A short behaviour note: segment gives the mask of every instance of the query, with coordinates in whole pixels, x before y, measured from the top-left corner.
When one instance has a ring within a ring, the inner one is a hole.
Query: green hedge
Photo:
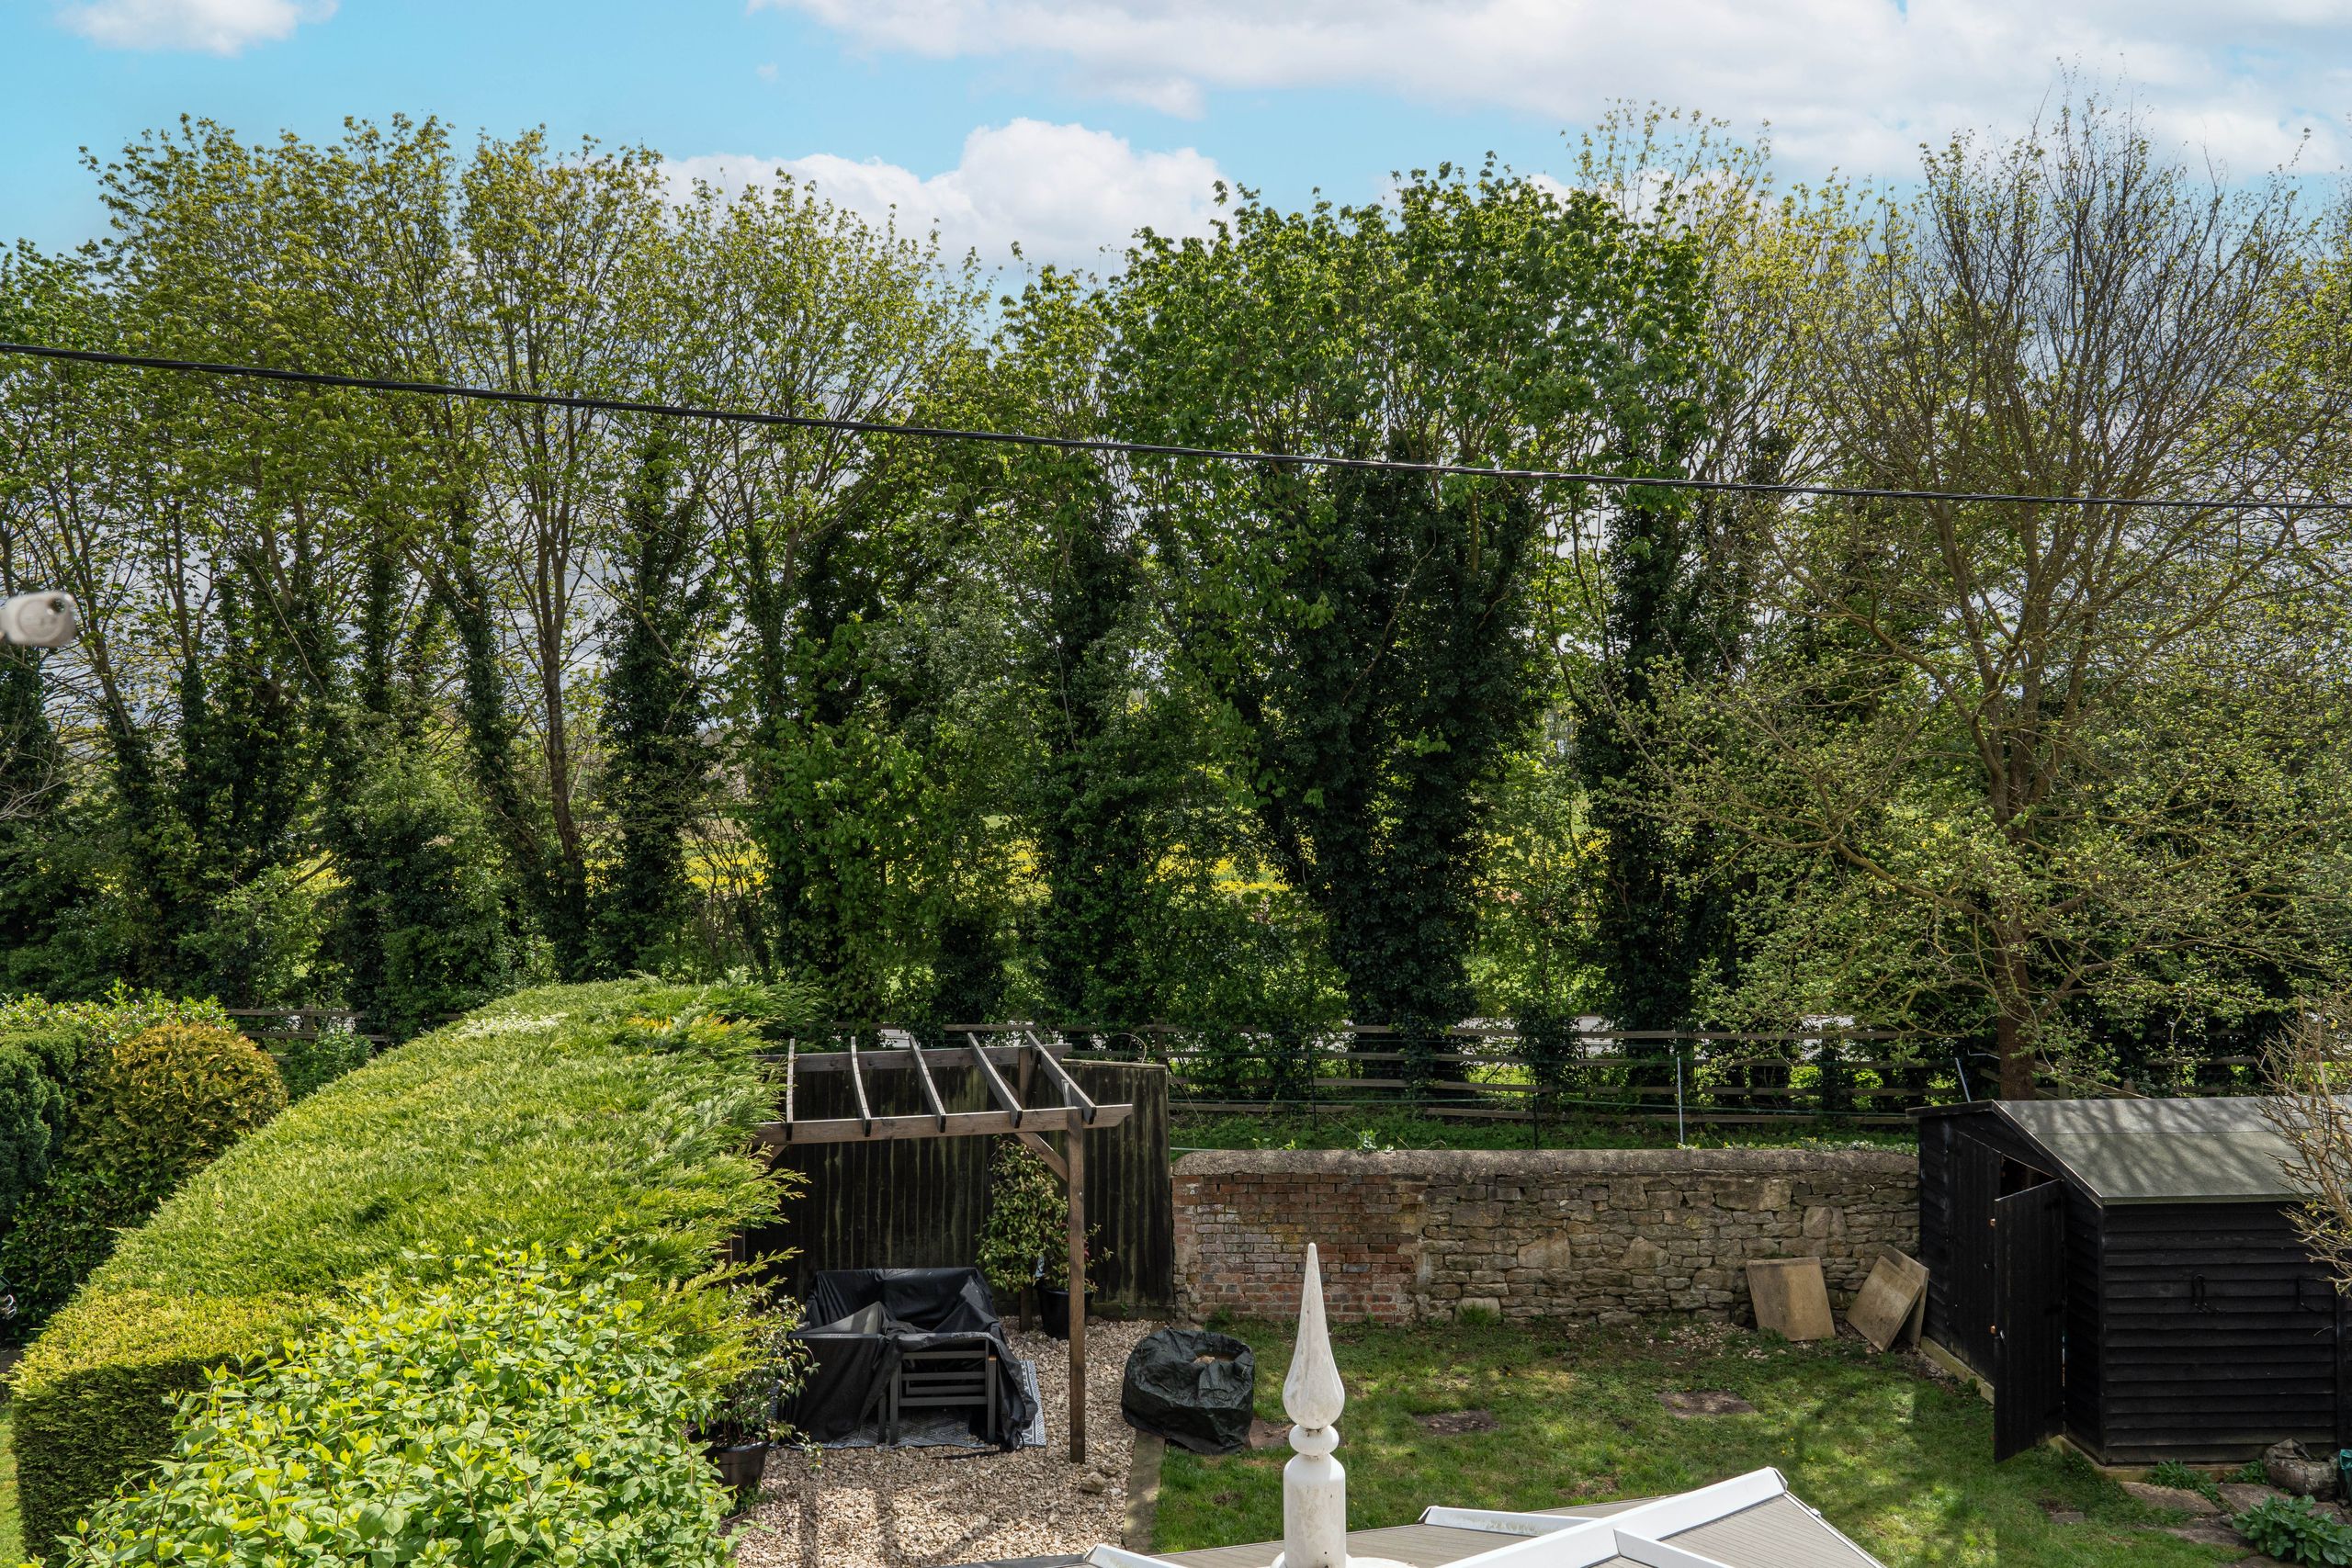
[[[745,1037],[632,1027],[630,1019],[677,1014],[730,998],[646,981],[526,991],[383,1055],[298,1103],[194,1177],[122,1244],[38,1339],[14,1372],[20,1491],[28,1545],[48,1543],[170,1448],[167,1401],[198,1385],[204,1370],[254,1362],[311,1325],[339,1290],[416,1254],[452,1255],[476,1244],[510,1247],[626,1245],[639,1270],[678,1280],[704,1272],[728,1238],[774,1210],[774,1179],[746,1152],[749,1131],[768,1114],[772,1092]]]
[[[177,998],[119,987],[106,998],[63,1004],[28,996],[0,1000],[0,1273],[17,1291],[19,1314],[0,1325],[0,1345],[29,1338],[112,1250],[117,1231],[144,1219],[161,1191],[129,1179],[85,1146],[86,1118],[105,1108],[92,1103],[90,1078],[131,1041],[165,1027],[227,1030],[229,1021],[217,1001]]]
[[[229,1024],[218,1002],[184,1000],[118,987],[107,998],[57,1004],[34,996],[0,999],[0,1235],[6,1235],[13,1211],[51,1176],[74,1106],[76,1086],[83,1064],[94,1055],[160,1025],[170,1023]]]

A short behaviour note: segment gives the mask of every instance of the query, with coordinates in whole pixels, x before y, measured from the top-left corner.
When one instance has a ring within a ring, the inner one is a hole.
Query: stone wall
[[[1303,1245],[1318,1244],[1329,1307],[1335,1316],[1405,1323],[1478,1308],[1504,1316],[1618,1324],[1657,1314],[1748,1321],[1746,1259],[1810,1254],[1821,1258],[1834,1305],[1843,1311],[1883,1245],[1917,1251],[1917,1164],[1907,1152],[1740,1149],[1699,1151],[1223,1151],[1186,1155],[1174,1165],[1175,1277],[1180,1307],[1195,1322],[1221,1310],[1243,1316],[1286,1317],[1295,1312]]]

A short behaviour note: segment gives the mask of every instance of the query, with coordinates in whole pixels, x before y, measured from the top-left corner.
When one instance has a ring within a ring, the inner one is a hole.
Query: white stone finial
[[[1272,1568],[1405,1568],[1386,1559],[1350,1559],[1347,1548],[1345,1471],[1333,1455],[1340,1440],[1335,1424],[1344,1406],[1345,1395],[1329,1342],[1317,1247],[1311,1242],[1306,1248],[1296,1339],[1283,1386],[1283,1404],[1294,1424],[1288,1438],[1295,1453],[1283,1470],[1283,1548]]]
[[[1311,1242],[1306,1249],[1297,1334],[1283,1387],[1283,1404],[1294,1424],[1288,1438],[1295,1453],[1284,1468],[1283,1548],[1278,1568],[1347,1568],[1345,1472],[1333,1455],[1340,1440],[1335,1426],[1345,1401],[1327,1329],[1317,1248]]]
[[[1283,1389],[1284,1410],[1298,1428],[1319,1429],[1334,1426],[1343,1408],[1345,1396],[1330,1346],[1316,1244],[1307,1244],[1295,1348]]]

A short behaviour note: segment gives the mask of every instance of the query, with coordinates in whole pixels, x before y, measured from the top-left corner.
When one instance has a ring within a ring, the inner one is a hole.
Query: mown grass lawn
[[[1527,1330],[1501,1325],[1388,1330],[1366,1325],[1334,1327],[1335,1348],[1350,1398],[1341,1426],[1351,1529],[1409,1523],[1427,1504],[1521,1508],[1675,1492],[1769,1465],[1780,1469],[1801,1497],[1894,1568],[1980,1562],[2011,1568],[2201,1568],[2239,1555],[2187,1543],[2150,1528],[2165,1522],[2079,1461],[2043,1450],[1994,1467],[1989,1405],[1850,1340],[1803,1346],[1709,1325],[1638,1333]],[[1170,1449],[1166,1463],[1154,1545],[1161,1551],[1280,1539],[1280,1472],[1287,1449],[1206,1459]],[[1257,1352],[1258,1414],[1276,1422],[1294,1328],[1289,1325],[1225,1325]],[[1728,1391],[1756,1406],[1756,1414],[1677,1419],[1659,1404],[1660,1392]],[[1466,1410],[1490,1412],[1496,1429],[1451,1437],[1429,1434],[1413,1417]],[[2080,1510],[2084,1523],[2052,1523],[2045,1508]]]

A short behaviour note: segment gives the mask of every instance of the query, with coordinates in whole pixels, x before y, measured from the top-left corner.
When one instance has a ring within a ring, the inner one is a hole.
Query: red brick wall
[[[1408,1177],[1374,1179],[1342,1170],[1186,1169],[1191,1161],[1216,1157],[1192,1155],[1178,1163],[1174,1183],[1175,1266],[1179,1299],[1195,1319],[1221,1311],[1250,1317],[1289,1317],[1297,1310],[1301,1261],[1306,1242],[1317,1243],[1328,1310],[1336,1318],[1404,1322],[1413,1317],[1413,1287],[1420,1249],[1419,1197],[1424,1183]]]

